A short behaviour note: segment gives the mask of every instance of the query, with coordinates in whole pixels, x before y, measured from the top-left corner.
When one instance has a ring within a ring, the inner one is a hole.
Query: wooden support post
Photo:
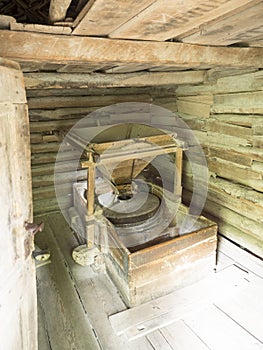
[[[182,179],[182,166],[183,150],[180,148],[178,148],[176,153],[175,162],[175,177],[174,190],[176,197],[176,199],[182,195],[182,189],[181,185]]]
[[[87,224],[86,228],[87,236],[87,244],[88,248],[93,248],[95,239],[95,232],[94,211],[95,189],[95,171],[96,171],[92,153],[90,151],[88,154],[89,164],[87,178],[87,220],[86,224]]]

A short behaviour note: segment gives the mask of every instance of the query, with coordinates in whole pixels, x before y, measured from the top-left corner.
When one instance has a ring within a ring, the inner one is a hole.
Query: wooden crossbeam
[[[63,64],[74,63],[97,63],[101,60],[105,63],[113,65],[130,64],[175,65],[179,67],[191,68],[210,67],[226,66],[231,67],[252,67],[263,68],[263,48],[216,47],[208,47],[181,43],[167,42],[152,42],[140,41],[114,40],[103,38],[99,38],[53,35],[24,32],[0,31],[0,56],[20,62],[47,62]]]

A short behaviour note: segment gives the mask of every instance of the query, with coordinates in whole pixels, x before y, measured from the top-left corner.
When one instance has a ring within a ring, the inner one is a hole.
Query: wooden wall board
[[[60,34],[64,34],[68,35],[71,34],[71,28],[62,26],[55,26],[36,24],[25,24],[21,23],[11,22],[10,25],[10,30],[15,31],[22,31],[37,32],[41,33]]]
[[[93,72],[99,70],[107,69],[108,68],[106,64],[103,64],[103,62],[99,63],[89,64],[67,64],[57,69],[57,72],[62,73],[88,73]]]
[[[79,15],[76,19],[73,25],[76,27],[73,32],[74,35],[86,35],[105,36],[107,35],[136,15],[156,1],[152,0],[145,0],[141,1],[137,0],[133,0],[128,3],[124,0],[94,0],[88,2]]]
[[[70,107],[68,108],[77,107],[75,108],[96,106],[100,103],[101,107],[123,102],[145,102],[151,103],[153,98],[149,95],[141,95],[137,95],[123,96],[124,95],[118,96],[114,96],[116,95],[111,96],[109,95],[100,97],[100,101],[99,103],[96,96],[79,96],[69,97],[65,96],[61,97],[47,97],[29,98],[28,103],[29,109],[42,109],[40,108],[46,109],[65,108]]]
[[[214,47],[204,47],[204,46],[170,42],[166,43],[139,41],[117,40],[98,38],[57,35],[24,32],[4,31],[0,31],[0,39],[2,44],[0,48],[0,55],[6,58],[31,62],[45,62],[65,64],[74,63],[99,63],[98,59],[103,58],[103,62],[112,65],[132,63],[137,64],[166,65],[173,65],[191,68],[196,68],[206,65],[211,68],[220,66],[237,67],[255,67],[259,68],[263,66],[262,59],[262,52],[263,48]],[[56,51],[52,50],[56,46]]]
[[[24,73],[25,78],[26,88],[28,91],[37,89],[41,90],[66,89],[78,89],[83,90],[89,88],[122,87],[142,87],[146,86],[157,87],[161,85],[197,84],[204,82],[205,76],[205,71],[191,71],[189,72],[171,72],[173,73],[143,72],[134,74],[130,73],[122,74],[104,74],[100,73],[88,74],[70,74],[62,73],[58,74],[48,73]]]
[[[126,23],[118,28],[110,34],[110,38],[118,38],[162,41],[179,37],[197,29],[204,23],[223,16],[230,13],[235,13],[243,8],[259,2],[259,0],[217,0],[212,3],[204,0],[194,1],[190,0],[186,2],[178,1],[160,0],[155,2],[150,6]]]
[[[263,6],[262,2],[257,3],[252,6],[244,10],[229,16],[225,16],[214,21],[209,22],[202,24],[200,30],[189,36],[184,37],[181,41],[188,43],[193,43],[205,45],[225,45],[225,46],[240,42],[249,42],[254,37],[263,33],[262,21],[263,19]]]

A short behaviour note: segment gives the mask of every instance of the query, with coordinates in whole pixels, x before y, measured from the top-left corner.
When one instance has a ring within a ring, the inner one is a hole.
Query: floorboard
[[[185,318],[185,322],[200,339],[212,350],[231,350],[235,349],[240,350],[256,350],[262,349],[263,344],[250,334],[248,332],[215,306],[213,305],[189,317]]]
[[[190,328],[181,320],[173,324],[168,326],[161,329],[160,331],[167,341],[173,350],[188,350],[192,349],[197,350],[207,350],[209,349],[205,343],[193,332],[191,328]]]

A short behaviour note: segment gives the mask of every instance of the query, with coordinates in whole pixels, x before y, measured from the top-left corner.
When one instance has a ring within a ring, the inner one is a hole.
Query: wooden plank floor
[[[132,312],[137,315],[134,319],[129,314],[133,309],[127,310],[116,288],[103,270],[95,271],[90,267],[82,267],[75,264],[71,257],[71,250],[79,244],[61,214],[54,214],[36,218],[45,222],[45,230],[37,235],[36,239],[39,247],[51,250],[51,263],[37,269],[39,322],[39,350],[94,350],[98,349],[113,350],[127,349],[186,350],[192,349],[197,350],[209,349],[214,350],[243,350],[263,349],[263,262],[225,240],[220,240],[219,245],[217,272],[222,289],[223,298],[208,298],[207,302],[196,308],[182,307],[182,296],[176,309],[176,303],[178,299],[173,299],[173,310],[189,310],[171,322],[162,325],[162,320],[167,319],[167,315],[155,319],[153,328],[130,340],[128,335],[132,333],[132,328],[118,336],[112,326],[109,317],[117,314],[127,318],[126,323],[131,321],[131,326],[147,321],[151,326],[151,320],[146,318],[147,305],[143,306],[140,320],[140,307]],[[231,293],[228,294],[227,283],[231,284]],[[200,283],[196,288],[200,294]],[[159,307],[157,299],[155,307]],[[156,328],[156,321],[160,326]],[[195,287],[191,286],[193,292]]]

